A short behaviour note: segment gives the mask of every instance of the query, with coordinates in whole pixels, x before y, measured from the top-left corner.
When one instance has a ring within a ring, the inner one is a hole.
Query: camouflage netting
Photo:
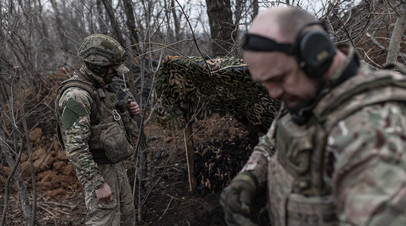
[[[194,172],[197,183],[196,191],[202,194],[221,192],[226,187],[242,168],[248,159],[253,149],[256,144],[256,140],[250,139],[246,137],[241,137],[237,136],[227,140],[221,139],[216,139],[204,143],[196,147],[194,158]]]
[[[184,112],[191,108],[197,119],[202,119],[212,113],[229,114],[231,115],[248,128],[254,128],[259,132],[266,132],[270,125],[280,105],[278,100],[270,99],[264,87],[260,83],[252,81],[247,67],[243,60],[231,57],[224,58],[204,59],[201,57],[188,57],[168,56],[162,63],[158,76],[156,87],[157,97],[160,98],[162,108],[158,109],[158,116],[160,125],[169,126],[182,116]]]

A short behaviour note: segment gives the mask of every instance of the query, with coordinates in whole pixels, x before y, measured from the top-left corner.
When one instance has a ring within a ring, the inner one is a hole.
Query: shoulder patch
[[[61,118],[62,123],[65,129],[70,129],[74,122],[76,122],[79,118],[79,117],[87,115],[85,110],[77,101],[73,99],[69,99],[66,103]]]

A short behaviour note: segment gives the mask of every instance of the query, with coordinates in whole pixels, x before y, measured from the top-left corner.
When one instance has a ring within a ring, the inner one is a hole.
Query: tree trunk
[[[235,23],[237,27],[240,22],[241,17],[242,19],[242,13],[246,11],[246,0],[236,0],[235,3],[235,14],[234,12],[235,19]]]
[[[234,44],[235,37],[237,33],[236,30],[236,26],[232,20],[232,16],[230,0],[206,0],[207,9],[207,13],[209,18],[209,22],[212,40],[211,45],[212,54],[216,56],[223,56],[228,55],[231,51]]]
[[[112,29],[114,33],[114,36],[121,45],[125,48],[125,41],[122,35],[120,28],[118,24],[115,16],[114,13],[111,2],[108,0],[102,0],[103,3],[105,7],[107,14],[109,17]]]
[[[58,33],[60,38],[61,46],[62,50],[68,51],[68,46],[66,38],[64,34],[64,27],[61,19],[60,16],[59,10],[56,4],[55,0],[51,0],[51,3],[52,7],[55,12],[55,18],[57,26]]]
[[[139,43],[138,32],[135,23],[134,11],[132,5],[132,1],[130,0],[123,0],[124,7],[126,16],[127,18],[126,23],[130,34],[131,48],[135,53],[135,55],[139,55],[141,52],[137,44]]]
[[[259,11],[259,7],[258,0],[253,0],[253,5],[252,3],[253,9],[252,21],[256,16],[257,16]]]
[[[98,16],[98,20],[100,32],[104,34],[107,34],[108,31],[105,19],[105,14],[103,10],[102,3],[100,1],[96,1],[96,7],[99,15]]]
[[[174,37],[176,41],[179,40],[180,32],[180,24],[178,16],[176,13],[175,2],[175,0],[171,0],[172,18],[173,16],[174,24],[175,28]]]
[[[38,25],[42,26],[41,27],[41,32],[42,30],[41,36],[42,34],[45,40],[49,40],[49,36],[48,27],[46,25],[45,21],[43,17],[42,6],[40,0],[39,0],[34,4],[37,6],[39,10],[37,14],[36,13],[36,17],[38,21]]]
[[[397,58],[399,54],[401,40],[405,29],[406,21],[406,3],[401,3],[399,12],[400,10],[399,16],[396,21],[395,25],[390,41],[386,60],[386,64],[397,61]]]

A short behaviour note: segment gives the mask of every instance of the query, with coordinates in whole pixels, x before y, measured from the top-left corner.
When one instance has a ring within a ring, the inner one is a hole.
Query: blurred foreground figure
[[[100,34],[94,34],[87,37],[78,50],[78,55],[83,59],[84,63],[80,70],[75,71],[70,79],[64,81],[58,91],[56,102],[59,123],[58,128],[60,139],[66,150],[67,156],[75,169],[79,180],[83,187],[87,212],[86,225],[135,225],[135,215],[134,202],[126,172],[122,161],[130,156],[134,150],[130,140],[130,136],[136,136],[136,123],[130,118],[139,113],[139,105],[130,99],[126,104],[120,105],[116,96],[116,92],[111,86],[112,79],[119,73],[126,73],[130,70],[123,65],[125,54],[124,50],[116,40],[108,36]]]
[[[335,46],[328,36],[325,25],[303,10],[292,7],[270,8],[256,17],[243,43],[244,56],[253,79],[262,83],[272,98],[279,98],[284,105],[265,136],[261,137],[250,158],[241,171],[222,192],[220,202],[224,209],[226,222],[230,225],[255,225],[248,217],[252,210],[251,205],[256,194],[262,188],[267,188],[267,208],[272,226],[301,225],[406,225],[406,80],[403,75],[387,70],[372,71],[365,65],[361,64],[357,55],[352,47],[347,45]]]

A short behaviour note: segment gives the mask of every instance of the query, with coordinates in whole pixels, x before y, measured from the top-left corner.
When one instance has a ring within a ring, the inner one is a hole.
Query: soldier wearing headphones
[[[359,61],[353,47],[347,45],[335,46],[328,35],[325,25],[303,10],[292,7],[270,8],[256,17],[243,42],[244,56],[253,79],[262,83],[272,98],[282,99],[283,106],[266,135],[262,137],[242,170],[222,192],[220,203],[223,207],[227,225],[255,225],[249,218],[252,211],[253,200],[260,189],[266,188],[268,213],[272,226],[302,225],[406,225],[406,125],[406,78],[402,75],[392,71],[383,70],[373,71]]]

